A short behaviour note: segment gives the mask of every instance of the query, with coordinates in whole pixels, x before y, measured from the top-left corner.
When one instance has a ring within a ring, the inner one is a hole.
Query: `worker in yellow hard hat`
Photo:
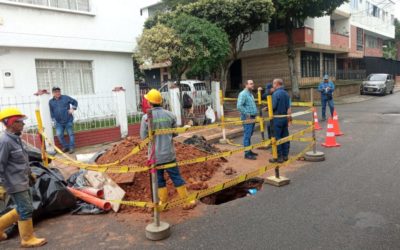
[[[152,117],[152,129],[156,130],[163,129],[177,128],[176,117],[173,113],[162,108],[162,102],[163,100],[160,92],[154,89],[152,89],[143,97],[150,102]],[[168,199],[168,192],[164,175],[165,171],[167,172],[173,183],[180,197],[181,198],[185,198],[189,195],[183,179],[180,174],[179,167],[174,167],[172,168],[163,169],[157,171],[158,183],[158,192],[161,204],[166,203]],[[176,156],[173,138],[173,134],[169,134],[165,135],[158,135],[154,137],[155,149],[155,162],[157,166],[176,162]],[[141,139],[145,139],[148,135],[148,126],[147,122],[148,116],[146,113],[142,118],[140,132]],[[191,209],[196,206],[196,202],[194,201],[185,204],[184,209]],[[149,152],[151,153],[152,148],[149,148]]]
[[[26,117],[18,108],[4,108],[0,113],[0,120],[6,128],[5,132],[0,138],[0,179],[2,183],[3,197],[4,195],[4,189],[11,198],[17,208],[0,217],[0,241],[6,240],[7,236],[4,232],[8,227],[17,222],[21,239],[21,247],[37,247],[46,244],[46,239],[34,237],[32,218],[33,211],[32,196],[30,191],[29,184],[31,177],[28,154],[20,137],[24,127],[24,121]]]

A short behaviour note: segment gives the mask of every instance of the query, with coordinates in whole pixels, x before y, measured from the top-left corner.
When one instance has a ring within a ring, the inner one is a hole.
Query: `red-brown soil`
[[[199,190],[206,189],[208,186],[206,182],[211,179],[211,178],[224,161],[223,159],[217,159],[206,162],[187,165],[179,167],[182,175],[187,184],[188,190]],[[120,185],[126,192],[125,200],[136,201],[151,201],[151,195],[150,176],[148,172],[141,172],[135,174],[133,183]],[[141,139],[134,137],[128,137],[127,139],[119,144],[115,145],[96,161],[97,163],[102,164],[113,162],[128,154],[133,148],[137,146]],[[176,142],[175,145],[177,156],[177,161],[191,159],[208,155],[208,154],[192,146]],[[141,166],[146,165],[147,161],[147,148],[125,160],[120,164],[131,164]],[[165,173],[170,200],[178,196],[172,182],[167,173]],[[151,212],[147,209],[126,206],[122,206],[121,213],[144,212]],[[120,175],[110,174],[110,177],[117,181],[122,177]]]

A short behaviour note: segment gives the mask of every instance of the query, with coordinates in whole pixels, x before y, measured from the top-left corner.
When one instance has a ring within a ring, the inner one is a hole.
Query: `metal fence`
[[[27,120],[25,120],[25,126],[22,137],[28,144],[35,146],[39,146],[37,141],[38,135],[37,123],[35,113],[35,111],[38,106],[38,98],[32,95],[30,96],[14,96],[0,97],[0,109],[8,107],[17,107],[27,116]],[[0,126],[0,134],[4,132],[5,128],[2,123]]]

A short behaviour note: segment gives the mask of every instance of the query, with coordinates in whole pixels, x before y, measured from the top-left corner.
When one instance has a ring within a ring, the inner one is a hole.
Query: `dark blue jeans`
[[[16,193],[9,194],[12,200],[16,205],[16,209],[19,216],[19,220],[24,221],[32,218],[33,210],[32,200],[32,196],[29,190],[28,190]]]
[[[173,183],[175,187],[179,187],[185,185],[185,181],[183,179],[180,174],[179,168],[177,167],[172,167],[174,168],[170,168],[157,170],[158,186],[160,188],[166,187],[166,181],[164,175],[165,171],[167,172]],[[169,163],[164,163],[162,164],[158,164],[161,165],[167,164]],[[173,162],[168,162],[171,163]]]
[[[288,123],[288,122],[287,118],[277,118],[273,120],[274,124],[274,131],[275,137],[278,141],[279,140],[288,136],[289,136]],[[280,145],[279,144],[277,148],[278,152],[278,157],[284,156],[282,157],[288,156],[289,152],[290,142],[286,142],[286,143]]]
[[[246,147],[251,145],[251,138],[253,134],[255,125],[255,123],[250,123],[252,124],[243,124],[244,131],[243,138],[243,146]],[[241,120],[244,121],[247,119],[246,116],[247,115],[241,114]],[[245,156],[250,156],[250,151],[245,151]],[[255,116],[251,116],[250,119],[255,119]]]
[[[69,122],[65,124],[56,123],[56,133],[60,143],[64,149],[65,148],[74,149],[75,147],[75,141],[73,127],[73,122]],[[66,130],[69,137],[69,144],[67,144],[64,138],[64,131]]]
[[[334,103],[333,99],[329,100],[328,101],[328,97],[324,95],[321,96],[322,113],[322,118],[325,119],[326,119],[326,105],[328,104],[330,111],[331,117],[333,116],[334,108]]]

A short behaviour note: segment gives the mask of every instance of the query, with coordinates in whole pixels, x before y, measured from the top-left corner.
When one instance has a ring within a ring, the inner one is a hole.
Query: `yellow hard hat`
[[[18,108],[8,107],[9,108],[5,108],[0,111],[0,121],[3,121],[5,119],[16,116],[26,117]]]
[[[161,93],[157,90],[155,89],[151,89],[145,96],[144,94],[144,98],[150,102],[150,103],[157,104],[161,104],[163,100],[162,97]]]

